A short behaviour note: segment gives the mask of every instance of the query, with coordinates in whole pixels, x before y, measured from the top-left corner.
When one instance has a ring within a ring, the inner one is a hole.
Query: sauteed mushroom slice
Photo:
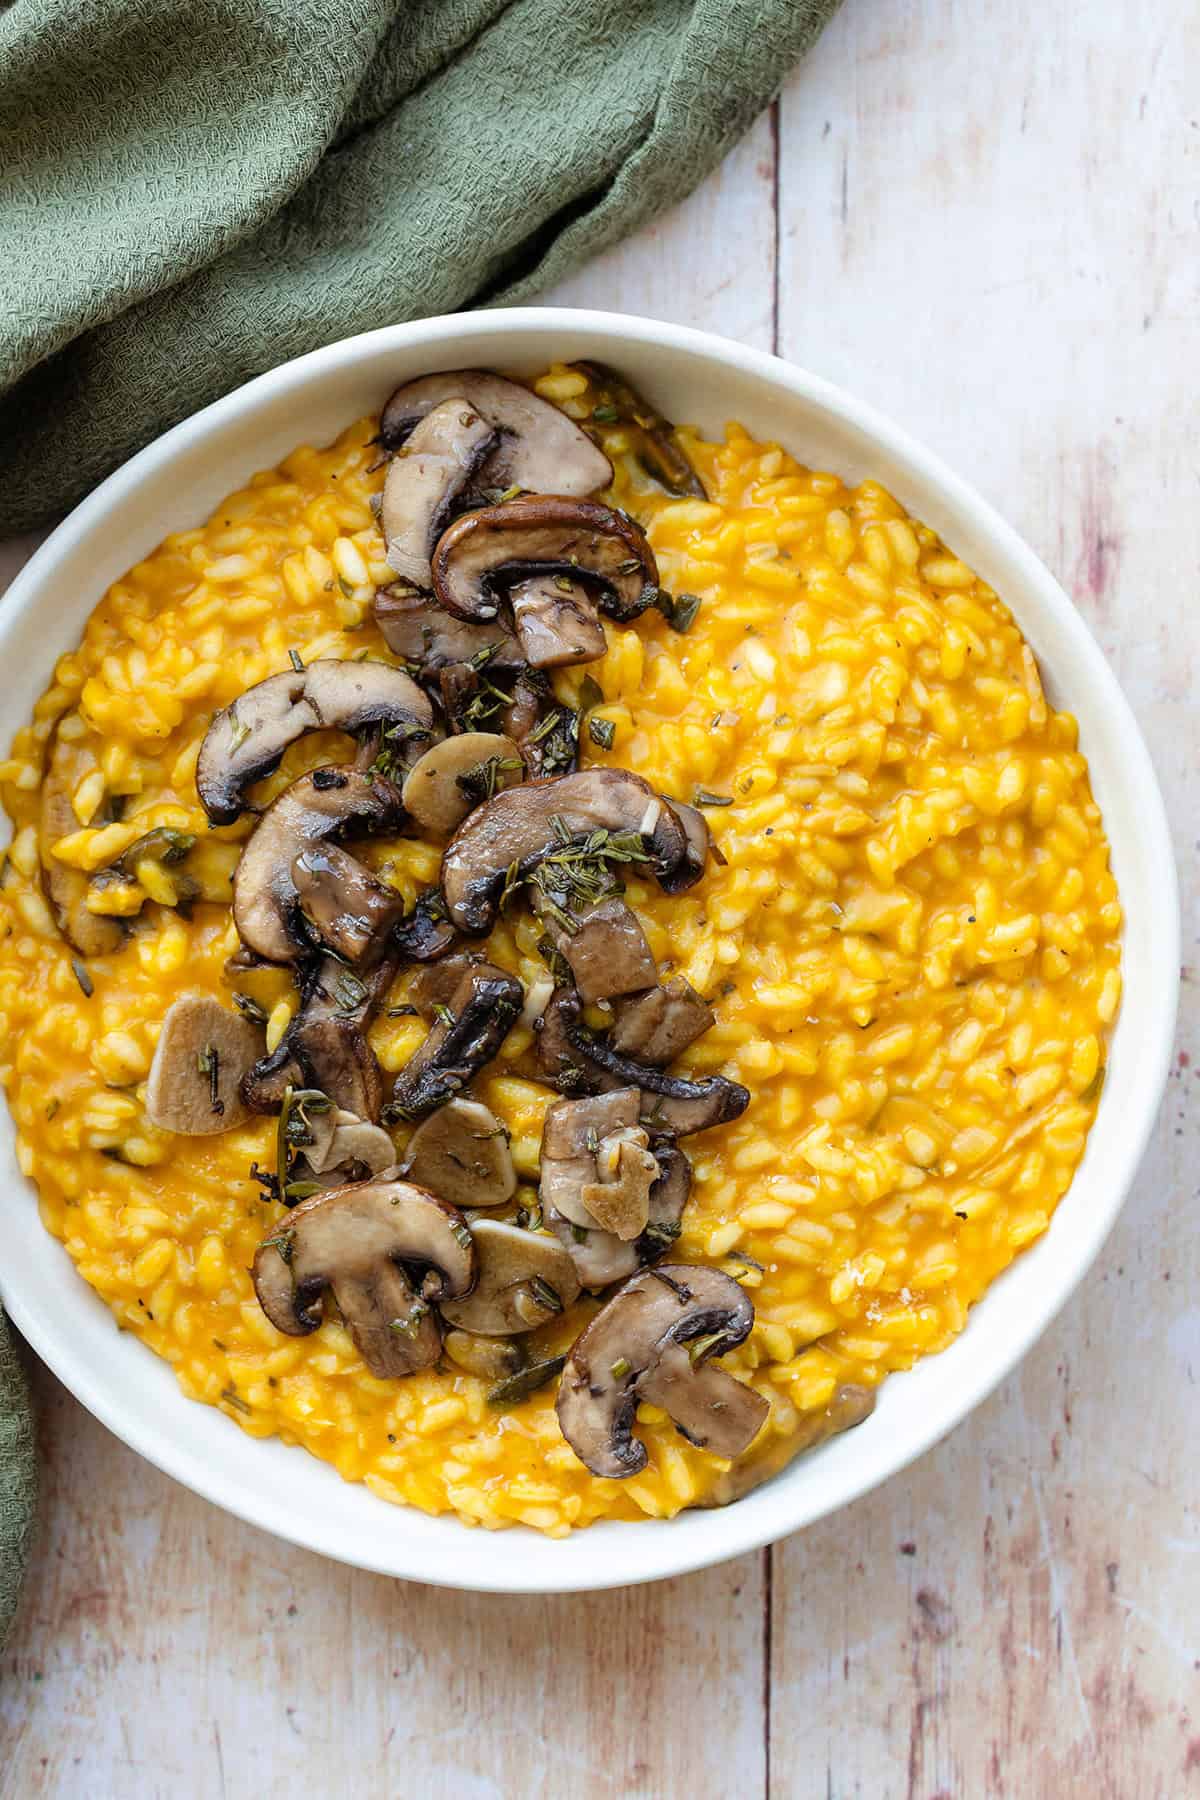
[[[581,997],[587,1004],[640,992],[657,982],[657,966],[637,916],[623,899],[613,895],[579,914],[576,928],[571,932],[549,914],[546,921],[552,942],[569,967]]]
[[[733,1503],[778,1473],[797,1456],[804,1454],[832,1438],[856,1427],[873,1413],[876,1400],[875,1390],[854,1384],[844,1384],[837,1389],[826,1407],[818,1412],[805,1415],[794,1435],[776,1438],[749,1462],[735,1466],[721,1473],[697,1505],[709,1508]]]
[[[370,1180],[330,1189],[301,1203],[258,1247],[251,1270],[257,1296],[270,1322],[287,1335],[303,1336],[319,1328],[325,1290],[331,1287],[349,1332],[373,1375],[383,1378],[402,1377],[437,1360],[441,1335],[431,1306],[436,1302],[468,1293],[476,1275],[476,1258],[470,1230],[458,1210],[421,1189],[386,1173]]]
[[[675,438],[675,428],[643,395],[615,371],[602,363],[581,361],[571,365],[590,379],[596,399],[591,418],[597,425],[618,424],[634,439],[636,460],[672,495],[704,500],[707,496],[700,478]]]
[[[313,942],[303,920],[294,875],[296,860],[302,853],[349,835],[364,835],[400,826],[405,816],[399,789],[387,779],[350,768],[318,768],[288,787],[266,811],[243,850],[233,882],[233,916],[244,945],[270,961],[284,962],[312,952]],[[369,886],[375,879],[362,869],[358,886]]]
[[[441,532],[450,520],[457,499],[500,441],[494,428],[463,399],[441,401],[418,422],[390,464],[383,489],[380,516],[388,563],[398,576],[424,591],[430,587],[430,556]]]
[[[546,1076],[561,1093],[605,1093],[615,1088],[637,1087],[641,1095],[640,1120],[654,1134],[682,1136],[733,1120],[746,1110],[750,1097],[748,1090],[720,1075],[694,1080],[679,1077],[617,1053],[602,1034],[593,1032],[580,1021],[580,998],[572,989],[558,988],[538,1023],[538,1062]]]
[[[529,782],[499,795],[470,815],[447,847],[442,863],[442,887],[451,921],[465,933],[478,935],[492,928],[501,890],[515,873],[521,879],[554,854],[564,864],[584,858],[605,869],[612,860],[633,861],[664,884],[676,879],[687,850],[683,831],[669,805],[641,778],[621,768],[593,768],[550,780]]]
[[[363,1120],[377,1121],[382,1103],[382,1079],[379,1066],[366,1037],[366,1028],[390,982],[396,965],[390,956],[360,975],[333,957],[321,957],[304,971],[301,988],[301,1004],[275,1051],[256,1064],[243,1081],[242,1092],[247,1105],[256,1112],[278,1112],[287,1087],[319,1089],[332,1102]]]
[[[498,722],[518,746],[531,776],[547,778],[575,772],[578,760],[579,713],[557,701],[543,672],[527,669],[520,674],[513,685],[510,703],[501,711]]]
[[[490,964],[481,963],[465,973],[453,998],[423,1043],[397,1077],[391,1098],[385,1110],[385,1118],[420,1120],[453,1097],[495,1056],[521,1010],[523,991],[519,980]]]
[[[310,1126],[313,1142],[303,1150],[303,1157],[313,1175],[330,1178],[329,1183],[341,1185],[350,1179],[345,1170],[361,1171],[363,1176],[380,1173],[396,1164],[396,1151],[390,1135],[382,1128],[341,1107],[331,1107],[328,1111],[311,1115]]]
[[[625,622],[642,614],[658,598],[658,570],[644,530],[628,515],[594,502],[543,492],[461,516],[440,538],[431,561],[435,595],[448,611],[468,621],[496,618],[503,598],[518,582],[556,574],[591,594],[602,613]]]
[[[640,1095],[635,1087],[600,1096],[558,1102],[548,1110],[543,1130],[541,1189],[542,1204],[557,1211],[573,1225],[610,1232],[625,1242],[639,1238],[647,1223],[649,1194],[659,1175],[658,1164],[648,1148],[648,1135],[637,1125]]]
[[[382,411],[380,436],[384,449],[392,452],[409,439],[419,421],[446,400],[464,399],[500,433],[500,440],[484,471],[489,482],[501,491],[514,486],[536,491],[582,496],[606,487],[612,479],[612,466],[607,458],[565,413],[518,384],[486,371],[460,370],[435,373],[404,384],[392,394]]]
[[[172,1003],[164,1017],[147,1081],[145,1111],[154,1126],[183,1135],[215,1135],[239,1125],[250,1115],[240,1093],[242,1080],[262,1054],[262,1033],[246,1018],[225,1008],[211,996],[185,996]]]
[[[580,1286],[572,1261],[554,1238],[497,1220],[479,1220],[471,1227],[478,1263],[478,1276],[472,1291],[464,1298],[441,1302],[442,1319],[452,1326],[484,1336],[518,1335],[535,1329],[561,1313],[578,1297]]]
[[[379,881],[362,863],[335,844],[318,844],[303,849],[294,859],[291,874],[300,914],[315,940],[349,961],[359,962],[369,950],[380,948],[386,935],[405,913],[402,894]]]
[[[615,1022],[608,1041],[615,1052],[636,1058],[641,1063],[663,1067],[674,1061],[715,1023],[715,1015],[709,1003],[683,977],[677,977],[624,1000],[617,1006]]]
[[[503,1205],[516,1193],[517,1181],[506,1130],[487,1106],[475,1100],[453,1098],[437,1109],[414,1132],[401,1161],[402,1172],[410,1179],[461,1208],[480,1209]]]
[[[393,930],[391,942],[395,950],[404,960],[422,963],[431,963],[447,955],[457,941],[457,934],[449,921],[440,888],[431,888],[418,896],[412,909]]]
[[[557,1407],[562,1433],[583,1463],[595,1474],[617,1479],[638,1473],[648,1462],[644,1446],[632,1436],[637,1404],[644,1399],[665,1409],[688,1441],[728,1459],[740,1455],[755,1438],[770,1409],[758,1393],[714,1365],[711,1360],[745,1341],[753,1325],[754,1309],[749,1297],[733,1278],[711,1268],[677,1264],[646,1271],[627,1281],[586,1328],[569,1355],[559,1388]]]
[[[324,659],[299,670],[289,670],[259,682],[214,716],[201,746],[196,769],[197,792],[209,820],[214,825],[230,824],[245,810],[247,789],[278,767],[287,748],[311,730],[336,729],[355,734],[380,727],[406,732],[407,742],[418,745],[430,737],[433,719],[430,701],[407,673],[380,662]]]
[[[582,586],[564,574],[544,574],[517,582],[508,593],[515,629],[527,662],[534,668],[564,667],[596,660],[606,654],[607,640],[598,612]]]
[[[462,732],[433,745],[411,766],[402,789],[404,805],[419,826],[438,835],[450,835],[473,808],[524,779],[525,767],[515,742],[500,734],[483,732]]]
[[[81,823],[72,806],[71,795],[86,771],[76,747],[56,734],[41,792],[38,833],[43,885],[57,925],[74,949],[84,958],[108,954],[119,948],[125,937],[124,928],[117,919],[90,912],[86,904],[91,882],[85,873],[55,859],[53,845],[80,828]]]
[[[571,1257],[582,1285],[594,1291],[631,1276],[639,1267],[658,1262],[680,1236],[680,1223],[691,1185],[691,1166],[686,1156],[673,1146],[660,1142],[655,1151],[661,1174],[650,1194],[646,1227],[636,1242],[624,1242],[613,1233],[579,1226],[549,1205],[545,1210],[545,1219]]]
[[[524,652],[506,624],[499,619],[483,623],[471,623],[452,616],[428,594],[401,584],[375,592],[374,617],[389,648],[427,677],[455,664],[469,665],[486,654],[488,667],[496,672],[517,668],[525,661]]]

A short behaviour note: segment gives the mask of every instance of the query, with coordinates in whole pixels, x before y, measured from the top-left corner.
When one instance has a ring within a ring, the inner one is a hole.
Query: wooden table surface
[[[0,1793],[112,1800],[324,1793],[527,1800],[542,1796],[794,1796],[801,1800],[1177,1796],[1200,1791],[1200,1517],[1197,1510],[1199,1403],[1197,856],[1200,642],[1200,47],[1193,1],[849,0],[816,51],[727,164],[680,210],[546,298],[669,317],[775,350],[871,398],[978,483],[1064,580],[1117,670],[1148,737],[1174,820],[1185,906],[1183,1017],[1168,1096],[1140,1179],[1097,1267],[1015,1376],[945,1443],[878,1492],[773,1549],[667,1585],[562,1599],[459,1595],[363,1574],[274,1541],[180,1489],[109,1436],[43,1370],[36,1373],[44,1479],[38,1542],[21,1618],[0,1668]],[[10,575],[30,546],[5,551]]]

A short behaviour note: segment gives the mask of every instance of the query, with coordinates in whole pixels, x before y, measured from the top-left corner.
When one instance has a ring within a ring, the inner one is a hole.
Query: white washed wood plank
[[[791,1796],[1175,1796],[1200,1786],[1200,1538],[1194,1448],[1200,1423],[1200,1249],[1194,1229],[1197,1155],[1197,854],[1200,629],[1193,597],[1200,552],[1194,399],[1200,370],[1198,186],[1200,57],[1189,0],[1170,0],[1150,17],[1127,0],[1082,15],[1068,0],[990,7],[985,0],[886,0],[846,8],[783,97],[781,135],[781,349],[876,402],[934,446],[995,500],[1066,582],[1114,662],[1152,746],[1175,823],[1185,905],[1185,985],[1177,1064],[1152,1152],[1116,1233],[1081,1293],[1003,1391],[909,1474],[774,1553],[771,1792]]]

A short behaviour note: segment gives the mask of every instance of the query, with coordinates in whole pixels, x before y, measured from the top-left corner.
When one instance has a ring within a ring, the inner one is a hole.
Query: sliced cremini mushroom
[[[569,967],[580,995],[587,1004],[637,993],[653,986],[657,979],[657,965],[637,916],[624,900],[614,895],[579,913],[573,930],[569,930],[551,911],[545,914],[548,931],[554,946]]]
[[[457,934],[450,923],[440,888],[431,888],[418,895],[413,907],[393,929],[391,945],[404,960],[422,963],[431,963],[447,955],[458,941]]]
[[[587,495],[607,486],[613,477],[610,461],[562,411],[518,384],[487,371],[457,370],[427,375],[404,384],[391,395],[382,412],[380,436],[383,447],[390,453],[409,440],[418,422],[446,400],[464,399],[500,433],[499,442],[481,476],[502,492],[512,486],[569,495]]]
[[[457,1095],[496,1054],[520,1012],[524,993],[519,980],[493,965],[481,963],[465,972],[453,997],[419,1049],[400,1072],[384,1114],[388,1119],[420,1120]]]
[[[770,1411],[766,1400],[710,1360],[744,1342],[753,1325],[754,1309],[749,1297],[733,1278],[710,1268],[676,1264],[646,1271],[627,1281],[586,1328],[569,1355],[559,1387],[557,1409],[563,1435],[584,1464],[596,1475],[618,1479],[638,1473],[648,1461],[644,1446],[631,1434],[640,1400],[664,1409],[689,1442],[729,1459],[745,1452]]]
[[[526,769],[514,741],[497,733],[467,732],[448,737],[424,752],[410,768],[402,789],[404,805],[419,826],[437,835],[451,834],[473,808],[522,780]]]
[[[439,402],[418,422],[390,463],[383,490],[380,514],[388,564],[404,580],[425,591],[430,587],[430,558],[438,537],[451,518],[456,501],[499,442],[495,428],[462,399]]]
[[[614,1051],[604,1034],[594,1032],[581,1022],[581,999],[572,989],[557,988],[538,1024],[538,1062],[548,1080],[563,1093],[606,1093],[618,1088],[637,1087],[641,1095],[640,1120],[654,1134],[682,1136],[730,1121],[742,1114],[750,1101],[748,1089],[720,1075],[694,1080],[672,1075]]]
[[[605,615],[624,622],[642,614],[658,597],[658,568],[644,531],[630,516],[592,501],[571,499],[555,493],[530,495],[464,515],[443,533],[431,558],[435,596],[450,613],[474,621],[496,618],[503,599],[517,582],[556,574],[585,590]]]
[[[608,642],[598,613],[582,585],[563,574],[541,574],[516,583],[508,590],[515,631],[527,661],[534,668],[565,667],[596,660],[605,654]]]
[[[461,1208],[480,1209],[503,1205],[516,1193],[517,1180],[505,1128],[487,1106],[477,1101],[454,1097],[438,1108],[413,1133],[400,1164],[403,1173],[410,1179]]]
[[[313,1176],[340,1177],[341,1184],[353,1178],[344,1171],[351,1169],[364,1175],[377,1174],[395,1165],[396,1151],[390,1135],[382,1128],[342,1107],[331,1106],[329,1110],[311,1115],[310,1130],[313,1141],[302,1154]]]
[[[258,1061],[242,1082],[244,1102],[255,1112],[278,1112],[288,1087],[320,1090],[335,1105],[371,1123],[378,1119],[382,1102],[382,1075],[365,1031],[391,981],[395,965],[391,956],[359,974],[333,957],[318,958],[303,971],[300,1006],[275,1051]]]
[[[308,1335],[321,1324],[324,1291],[331,1287],[345,1324],[372,1374],[382,1378],[405,1376],[437,1360],[441,1336],[432,1304],[468,1293],[476,1276],[476,1258],[470,1229],[456,1208],[387,1172],[370,1180],[331,1189],[302,1202],[258,1247],[251,1270],[257,1297],[270,1322],[289,1336]]]
[[[487,656],[486,666],[495,671],[518,668],[525,660],[523,649],[505,622],[499,619],[483,623],[471,623],[454,617],[428,594],[400,584],[376,591],[373,615],[389,648],[426,676],[434,675],[451,665],[471,665],[475,659]]]
[[[452,1328],[444,1333],[443,1352],[459,1369],[489,1381],[503,1381],[513,1376],[524,1367],[526,1358],[523,1345],[508,1338],[484,1336]]]
[[[311,730],[336,729],[354,734],[383,727],[406,734],[406,741],[418,747],[430,737],[433,719],[429,699],[406,672],[380,662],[326,659],[264,679],[214,716],[201,746],[196,771],[197,793],[212,825],[232,823],[247,806],[246,793],[251,785],[277,769],[288,747]]]
[[[603,363],[581,361],[571,365],[586,376],[593,387],[592,427],[619,425],[625,438],[631,438],[637,462],[666,490],[677,497],[690,496],[704,501],[707,496],[700,478],[675,437],[675,426],[623,377]]]
[[[650,1191],[659,1177],[658,1163],[648,1147],[648,1135],[639,1127],[632,1127],[602,1143],[597,1158],[597,1179],[583,1184],[579,1197],[582,1208],[599,1227],[626,1242],[638,1239],[648,1223]]]
[[[608,868],[614,860],[635,863],[639,871],[653,874],[663,886],[676,882],[686,854],[686,837],[670,806],[641,778],[622,768],[593,768],[549,780],[529,782],[496,796],[469,816],[445,850],[442,867],[442,887],[451,921],[466,934],[479,935],[492,927],[502,888],[514,879],[522,879],[553,854],[563,863],[588,860],[599,869]]]
[[[185,996],[173,1002],[164,1017],[147,1080],[145,1103],[146,1116],[161,1129],[184,1135],[214,1135],[242,1124],[250,1113],[241,1096],[241,1081],[263,1053],[262,1032],[245,1017],[226,1008],[212,996]]]
[[[696,1504],[704,1509],[733,1503],[770,1479],[797,1457],[864,1422],[874,1411],[876,1396],[873,1389],[853,1384],[844,1384],[837,1388],[827,1405],[818,1411],[803,1415],[794,1434],[777,1437],[751,1459],[720,1473]]]
[[[544,1219],[571,1257],[583,1287],[595,1290],[627,1278],[640,1267],[656,1262],[670,1250],[680,1235],[680,1223],[691,1187],[691,1167],[687,1157],[673,1145],[661,1141],[654,1148],[660,1174],[649,1195],[647,1223],[640,1237],[633,1242],[624,1242],[613,1233],[578,1225],[551,1205],[544,1204]]]
[[[615,1009],[615,1021],[608,1040],[614,1052],[636,1058],[641,1063],[662,1067],[672,1062],[715,1023],[715,1015],[709,1003],[683,977],[676,977],[659,986],[621,1001]]]
[[[479,1220],[471,1227],[478,1263],[478,1276],[472,1291],[464,1298],[441,1302],[441,1315],[448,1324],[486,1337],[516,1335],[534,1330],[562,1312],[578,1297],[580,1285],[571,1259],[553,1237],[496,1220]]]
[[[577,1226],[610,1232],[625,1242],[639,1238],[647,1223],[649,1194],[659,1175],[658,1164],[649,1150],[647,1133],[638,1126],[640,1094],[634,1087],[599,1096],[557,1102],[548,1109],[543,1127],[540,1190],[542,1203]]]
[[[303,849],[293,861],[291,875],[297,898],[298,911],[313,939],[347,960],[358,963],[369,951],[381,948],[387,933],[399,922],[405,912],[403,895],[378,880],[366,866],[335,844],[319,843]]]
[[[295,863],[301,853],[350,835],[361,836],[399,826],[405,817],[399,787],[381,777],[347,767],[316,769],[288,787],[265,812],[243,851],[233,882],[233,917],[244,945],[269,961],[285,962],[313,952],[315,934],[305,925],[295,880]],[[346,909],[353,914],[356,899],[376,888],[380,905],[386,904],[388,889],[357,863],[358,873]]]
[[[94,758],[85,755],[74,742],[56,733],[41,791],[38,826],[38,840],[43,883],[56,923],[70,944],[84,957],[107,955],[120,947],[126,933],[119,920],[92,912],[86,905],[91,886],[87,874],[55,858],[52,846],[94,820],[77,818],[71,799],[86,774],[96,767]]]
[[[557,700],[544,673],[526,668],[513,683],[509,704],[501,710],[497,722],[519,747],[530,775],[536,778],[558,776],[576,771],[578,761],[580,713]]]

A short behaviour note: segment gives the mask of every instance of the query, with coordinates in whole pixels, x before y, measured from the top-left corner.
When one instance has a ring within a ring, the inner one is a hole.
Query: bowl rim
[[[434,1551],[413,1508],[395,1508],[414,1528],[373,1535],[331,1528],[320,1516],[294,1515],[283,1494],[252,1491],[189,1442],[185,1415],[176,1441],[166,1441],[153,1423],[138,1417],[54,1320],[26,1300],[10,1268],[0,1266],[0,1294],[14,1325],[87,1410],[140,1455],[214,1504],[287,1541],[364,1569],[469,1591],[528,1593],[589,1591],[685,1574],[762,1547],[860,1498],[934,1446],[1007,1377],[1082,1282],[1122,1207],[1150,1137],[1169,1070],[1178,994],[1180,925],[1177,878],[1165,807],[1141,731],[1099,647],[1065,591],[1021,538],[977,491],[904,430],[869,404],[798,365],[705,331],[630,314],[547,306],[469,312],[391,325],[326,345],[266,372],[169,429],[107,478],[55,529],[19,573],[0,602],[0,639],[34,602],[56,569],[150,473],[169,464],[175,455],[309,380],[352,367],[386,350],[412,354],[435,349],[449,367],[459,340],[493,338],[497,363],[523,339],[558,333],[703,358],[809,404],[867,437],[917,481],[935,489],[1011,565],[1059,630],[1081,678],[1098,689],[1136,796],[1141,845],[1156,869],[1150,944],[1153,1032],[1140,1046],[1133,1076],[1138,1102],[1127,1117],[1119,1151],[1106,1167],[1105,1202],[1077,1220],[1068,1267],[1022,1315],[1002,1349],[958,1370],[953,1397],[939,1399],[898,1445],[875,1433],[868,1454],[844,1454],[869,1427],[827,1447],[847,1469],[839,1494],[822,1504],[790,1503],[784,1475],[720,1512],[685,1512],[672,1521],[600,1522],[559,1542],[514,1525],[503,1536],[535,1538],[541,1559],[482,1554],[490,1534],[458,1528],[444,1550]],[[150,1354],[181,1408],[189,1404],[168,1364]],[[993,1283],[972,1314],[1021,1266],[1034,1247]],[[290,1455],[277,1440],[253,1440],[238,1432],[244,1443]],[[305,1451],[295,1450],[335,1479],[335,1472]],[[953,1344],[903,1379],[953,1353]],[[1114,1107],[1118,1096],[1105,1092],[1100,1109]],[[886,1413],[885,1381],[875,1419]],[[75,1270],[60,1243],[64,1272]]]

